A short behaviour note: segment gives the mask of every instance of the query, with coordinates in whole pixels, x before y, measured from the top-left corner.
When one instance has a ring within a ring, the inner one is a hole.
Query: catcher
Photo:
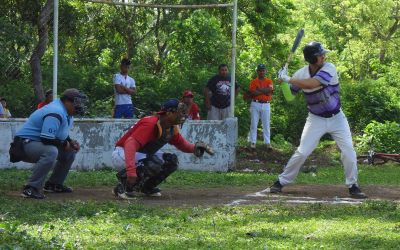
[[[160,112],[153,116],[149,116],[141,119],[132,127],[117,141],[115,149],[112,155],[113,164],[118,171],[117,178],[119,182],[113,190],[114,196],[124,199],[129,199],[135,197],[135,192],[140,192],[150,196],[161,196],[161,191],[157,186],[178,168],[178,157],[174,154],[164,153],[159,150],[168,143],[174,146],[181,151],[187,153],[192,153],[199,158],[206,152],[212,156],[214,153],[213,149],[203,142],[199,142],[192,144],[185,140],[179,132],[179,125],[183,124],[186,118],[186,109],[185,104],[175,99],[171,99],[164,104]]]

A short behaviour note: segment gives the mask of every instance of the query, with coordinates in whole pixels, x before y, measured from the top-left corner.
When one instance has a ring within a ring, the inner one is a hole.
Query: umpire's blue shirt
[[[68,115],[67,111],[64,105],[60,99],[56,99],[56,100],[47,105],[40,109],[32,113],[25,124],[17,131],[16,136],[27,139],[30,139],[36,141],[41,141],[41,138],[52,139],[57,139],[62,141],[66,140],[69,135],[69,132],[73,125],[73,117]]]

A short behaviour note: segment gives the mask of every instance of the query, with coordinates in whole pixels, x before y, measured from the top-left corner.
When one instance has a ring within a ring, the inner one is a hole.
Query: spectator
[[[258,77],[251,81],[249,88],[249,95],[252,101],[250,107],[251,117],[250,136],[251,148],[256,148],[257,132],[258,123],[261,117],[263,132],[263,136],[264,142],[267,146],[268,150],[272,149],[271,148],[270,143],[270,102],[272,98],[273,86],[272,80],[265,77],[266,73],[266,66],[263,64],[259,64],[257,67],[257,71]]]
[[[40,109],[46,105],[53,101],[53,93],[52,89],[50,89],[46,91],[45,95],[45,99],[44,101],[39,103],[37,107],[37,109]]]
[[[231,78],[229,74],[228,66],[226,64],[222,64],[218,66],[219,73],[210,79],[207,84],[204,91],[205,99],[205,104],[208,111],[208,120],[222,120],[232,116],[231,111],[230,105],[231,91]],[[235,94],[238,95],[238,87],[235,83]],[[211,97],[209,96],[211,91]]]
[[[4,108],[3,107],[0,101],[0,118],[5,118]]]
[[[10,162],[16,162],[21,161],[34,163],[32,174],[22,192],[22,196],[27,198],[42,199],[46,197],[41,193],[42,187],[46,192],[59,193],[69,193],[73,191],[70,187],[64,186],[64,182],[73,163],[76,155],[80,148],[79,143],[69,137],[69,133],[73,126],[73,115],[83,115],[87,101],[86,95],[76,89],[67,89],[61,96],[61,98],[54,101],[50,104],[32,113],[29,118],[17,132],[10,149]],[[53,168],[52,174],[49,178],[46,183],[44,183],[48,173]]]
[[[120,73],[118,73],[113,76],[113,80],[115,97],[115,101],[114,118],[134,118],[134,107],[132,101],[131,95],[136,94],[136,89],[135,80],[128,76],[129,68],[131,61],[126,58],[122,58],[120,65]]]
[[[193,97],[194,97],[193,93],[189,90],[185,90],[183,94],[183,102],[188,108],[186,113],[188,117],[187,118],[187,119],[192,120],[200,120],[199,109],[198,105],[193,101]]]
[[[0,97],[0,102],[3,108],[4,118],[11,118],[12,116],[8,108],[7,107],[6,99],[4,97]]]

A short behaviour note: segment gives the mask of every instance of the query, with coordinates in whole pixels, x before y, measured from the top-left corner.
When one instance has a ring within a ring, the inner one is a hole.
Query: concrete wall
[[[234,168],[236,156],[235,147],[237,140],[237,118],[232,118],[222,121],[188,121],[184,124],[181,132],[185,138],[191,142],[195,142],[200,140],[210,144],[215,149],[216,153],[213,157],[206,154],[203,158],[198,158],[191,154],[185,154],[168,145],[163,148],[163,152],[169,152],[176,153],[179,157],[180,165],[180,169],[205,171],[226,171]],[[132,120],[128,121],[119,119],[76,119],[74,128],[70,135],[74,139],[81,143],[81,150],[77,155],[73,168],[82,170],[97,169],[105,167],[111,167],[111,154],[114,148],[115,143],[120,136],[133,124]],[[0,168],[8,168],[12,167],[25,168],[31,168],[32,164],[20,162],[15,164],[9,162],[9,144],[17,131],[27,119],[0,119]]]

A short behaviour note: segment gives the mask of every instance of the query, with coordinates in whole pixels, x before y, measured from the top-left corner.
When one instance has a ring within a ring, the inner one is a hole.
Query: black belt
[[[340,112],[340,108],[339,110],[331,112],[320,114],[322,115],[317,115],[324,118],[331,118],[336,115]]]
[[[270,101],[264,101],[256,100],[252,100],[253,102],[262,103],[270,103]]]

